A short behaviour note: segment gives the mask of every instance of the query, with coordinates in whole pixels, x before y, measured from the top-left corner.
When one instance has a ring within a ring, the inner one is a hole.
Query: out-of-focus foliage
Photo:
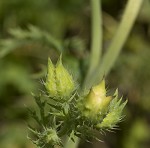
[[[0,147],[5,148],[33,148],[34,146],[26,138],[27,132],[26,127],[26,120],[30,121],[26,110],[25,105],[33,107],[35,106],[31,97],[30,93],[40,88],[40,79],[45,77],[47,58],[49,55],[55,63],[60,53],[58,49],[63,50],[63,59],[67,67],[76,79],[76,81],[82,81],[86,70],[89,52],[88,50],[90,45],[90,6],[89,1],[83,0],[24,0],[0,0],[0,107],[1,111],[0,122]],[[138,18],[122,52],[119,57],[113,69],[107,78],[110,85],[115,88],[119,87],[123,94],[129,98],[125,120],[120,127],[121,130],[116,132],[115,134],[107,134],[104,138],[105,143],[95,143],[93,147],[116,148],[148,148],[150,144],[150,136],[149,132],[150,126],[150,57],[150,0],[144,0],[144,4]],[[111,40],[117,28],[126,1],[118,0],[103,0],[102,3],[103,8],[104,40],[104,52]],[[80,147],[89,147],[84,145]]]

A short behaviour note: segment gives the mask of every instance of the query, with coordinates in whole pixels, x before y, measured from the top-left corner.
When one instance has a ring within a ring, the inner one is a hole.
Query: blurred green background
[[[73,75],[77,83],[81,84],[86,73],[90,44],[90,29],[91,25],[90,10],[90,2],[86,0],[0,0],[0,109],[1,113],[0,118],[0,148],[32,148],[36,147],[27,139],[27,122],[32,122],[32,120],[27,113],[26,106],[33,108],[37,108],[30,92],[38,92],[41,88],[40,80],[44,78],[46,74],[47,57],[50,56],[54,62],[57,60],[60,50],[63,50],[64,54],[64,58],[63,59],[66,66]],[[119,89],[119,93],[128,98],[128,103],[124,113],[126,116],[121,124],[119,124],[119,130],[114,133],[107,132],[102,137],[103,142],[97,142],[93,141],[93,144],[86,143],[81,141],[80,148],[150,148],[150,0],[145,0],[142,8],[130,35],[118,59],[110,73],[106,78],[108,86],[112,92],[117,86]],[[117,28],[127,0],[103,0],[102,3],[103,12],[104,50],[109,44]]]

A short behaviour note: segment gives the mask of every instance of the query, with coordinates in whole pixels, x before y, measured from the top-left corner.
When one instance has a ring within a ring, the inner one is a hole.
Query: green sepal
[[[59,96],[66,97],[70,96],[71,94],[74,90],[75,86],[74,87],[74,82],[72,77],[64,67],[62,63],[62,57],[61,55],[58,61],[57,60],[56,69],[56,74],[55,72],[56,80],[57,92]]]

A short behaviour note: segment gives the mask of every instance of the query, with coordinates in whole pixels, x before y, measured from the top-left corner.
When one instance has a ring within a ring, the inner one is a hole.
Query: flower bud
[[[61,141],[56,132],[56,130],[50,128],[49,130],[48,128],[45,134],[45,143],[53,146],[56,145],[61,145]]]
[[[103,115],[105,113],[112,98],[111,96],[106,97],[105,81],[103,80],[99,85],[92,87],[90,91],[87,96],[83,99],[82,105],[80,105],[81,113],[82,111],[83,116],[87,117],[91,119],[98,119],[96,118],[100,115]]]
[[[58,59],[57,63],[55,67],[49,58],[48,61],[48,69],[46,81],[45,86],[48,92],[51,97],[61,97],[61,98],[70,96],[73,91],[75,86],[74,87],[74,82],[72,77],[64,67],[62,64],[62,60],[60,55],[59,61]]]

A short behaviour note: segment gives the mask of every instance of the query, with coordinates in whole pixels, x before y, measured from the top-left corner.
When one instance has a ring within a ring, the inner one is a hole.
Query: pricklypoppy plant
[[[30,126],[29,128],[35,136],[36,138],[32,138],[33,143],[39,147],[46,148],[58,146],[63,147],[62,141],[61,140],[62,136],[67,135],[73,140],[74,135],[75,136],[89,140],[92,138],[99,139],[95,131],[113,130],[116,126],[117,123],[121,121],[122,117],[122,111],[127,102],[122,103],[122,98],[118,98],[118,90],[111,96],[107,96],[107,91],[105,87],[105,80],[103,79],[98,85],[94,86],[90,89],[88,94],[85,95],[79,94],[79,90],[75,87],[74,82],[72,77],[64,67],[62,63],[61,56],[55,67],[49,58],[48,61],[48,65],[46,81],[44,84],[46,91],[48,94],[45,99],[45,93],[38,96],[33,95],[38,106],[40,110],[40,118],[33,110],[29,110],[32,116],[37,122],[41,127],[38,131]],[[45,106],[49,106],[49,109],[46,113]],[[46,99],[43,101],[41,100]]]

